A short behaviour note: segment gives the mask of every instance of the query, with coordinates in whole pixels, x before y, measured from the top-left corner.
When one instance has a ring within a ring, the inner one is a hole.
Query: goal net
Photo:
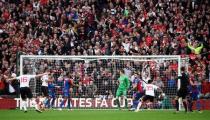
[[[60,86],[55,89],[56,99],[53,106],[58,107],[62,98],[63,92],[63,81],[62,77],[68,74],[72,75],[73,82],[79,86],[77,87],[72,87],[70,91],[71,99],[71,104],[72,108],[99,108],[101,109],[114,108],[118,107],[114,103],[116,91],[118,86],[119,70],[124,69],[126,75],[128,75],[132,84],[132,77],[134,73],[138,73],[138,76],[141,80],[146,75],[152,79],[154,84],[162,88],[165,94],[165,97],[159,97],[159,93],[157,91],[155,101],[153,104],[154,109],[173,109],[173,98],[175,97],[177,89],[179,88],[179,83],[177,80],[177,78],[180,73],[180,66],[187,66],[186,60],[182,60],[179,55],[165,56],[43,56],[25,55],[21,55],[20,60],[20,75],[23,75],[24,71],[26,71],[31,75],[42,73],[46,70],[53,71],[53,82],[56,86]],[[30,86],[34,97],[41,93],[41,82],[40,78],[31,79]],[[127,96],[128,98],[128,105],[132,105],[132,91],[128,90]],[[125,106],[125,103],[121,101],[121,107]],[[143,108],[147,108],[147,105],[143,105]]]

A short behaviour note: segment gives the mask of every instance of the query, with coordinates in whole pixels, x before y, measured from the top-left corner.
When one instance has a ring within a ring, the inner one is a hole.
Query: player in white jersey
[[[148,100],[151,102],[148,104],[152,104],[153,101],[154,103],[155,91],[158,90],[163,94],[162,91],[162,89],[157,86],[152,84],[152,80],[148,80],[148,84],[145,84],[144,88],[145,92],[145,96],[144,94],[142,101],[140,101],[135,112],[138,112],[142,104],[143,103],[147,101]]]
[[[49,101],[47,100],[49,100],[48,96],[49,98],[48,91],[48,82],[50,82],[51,81],[48,74],[46,74],[42,76],[41,79],[42,83],[41,87],[41,91],[44,97],[44,104],[46,107]],[[45,70],[46,73],[49,71]]]
[[[23,109],[24,107],[24,112],[27,112],[27,98],[31,99],[33,96],[31,90],[29,86],[29,83],[31,79],[32,78],[39,77],[47,74],[49,73],[42,73],[44,74],[32,75],[23,75],[16,77],[10,78],[12,79],[7,79],[7,81],[18,79],[20,83],[20,93],[22,101]],[[36,111],[40,112],[37,108]]]
[[[150,66],[147,64],[148,65],[144,64],[143,64],[142,68],[143,66],[142,71],[142,80],[144,81],[143,84],[144,87],[147,82],[148,84],[148,80],[152,79],[151,78],[150,71]]]

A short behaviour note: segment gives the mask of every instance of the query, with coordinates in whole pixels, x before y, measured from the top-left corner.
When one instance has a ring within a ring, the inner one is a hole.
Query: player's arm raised
[[[18,78],[16,77],[12,78],[6,79],[7,83],[9,81],[16,80]]]
[[[19,75],[17,78],[16,74],[12,74],[10,78],[8,76],[4,75],[4,79],[5,78],[7,82],[15,80],[19,78]]]
[[[47,72],[45,73],[35,75],[35,77],[40,77],[44,75],[48,75],[50,73]]]

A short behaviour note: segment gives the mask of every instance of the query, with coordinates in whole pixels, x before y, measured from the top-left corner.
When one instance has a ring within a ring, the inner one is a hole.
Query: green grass
[[[77,110],[69,111],[65,110],[61,111],[53,110],[45,111],[42,113],[37,113],[36,111],[32,110],[31,110],[26,113],[22,111],[18,110],[0,110],[0,119],[3,120],[210,120],[210,111],[203,111],[203,113],[194,112],[192,113],[187,113],[181,112],[174,114],[173,112],[175,111],[171,110],[146,110],[138,112],[139,113],[132,112],[125,110],[117,111],[119,110]]]

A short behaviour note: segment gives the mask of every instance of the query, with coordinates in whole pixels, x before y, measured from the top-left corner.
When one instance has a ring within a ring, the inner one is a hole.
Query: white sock
[[[142,104],[141,100],[138,104],[136,111],[137,109],[137,112],[140,108]]]
[[[22,101],[22,106],[23,104],[24,111],[27,111],[27,102],[26,101]]]
[[[38,110],[39,110],[38,105],[39,104],[35,104],[35,109]]]
[[[20,100],[20,110],[24,109],[23,108],[23,102],[24,101]]]

